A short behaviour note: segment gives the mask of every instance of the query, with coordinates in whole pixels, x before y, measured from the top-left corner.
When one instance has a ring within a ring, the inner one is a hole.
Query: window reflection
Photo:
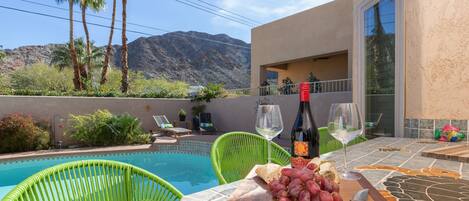
[[[366,10],[364,14],[365,18],[365,27],[364,31],[365,39],[366,97],[366,112],[367,134],[374,136],[390,136],[394,135],[394,103],[395,81],[395,0],[381,0]]]

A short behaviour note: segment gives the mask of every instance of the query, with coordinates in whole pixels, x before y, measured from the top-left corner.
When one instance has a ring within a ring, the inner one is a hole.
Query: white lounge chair
[[[181,135],[189,134],[192,133],[192,130],[186,129],[186,128],[174,127],[168,120],[165,115],[155,115],[153,117],[160,131],[171,134],[177,138],[178,137]]]

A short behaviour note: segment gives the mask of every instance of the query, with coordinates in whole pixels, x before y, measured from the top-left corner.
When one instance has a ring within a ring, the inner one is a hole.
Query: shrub
[[[10,81],[12,89],[16,90],[33,91],[51,91],[64,92],[73,90],[73,84],[72,80],[73,74],[71,69],[67,68],[60,72],[57,68],[50,67],[44,64],[36,64],[29,67],[22,68],[11,73],[10,77]],[[36,94],[40,95],[41,93]]]
[[[209,83],[201,90],[200,90],[198,94],[194,97],[193,97],[192,101],[197,102],[210,102],[212,99],[225,97],[225,91],[223,87],[223,84],[217,84]]]
[[[86,115],[71,115],[70,126],[68,132],[72,138],[89,146],[106,146],[111,145],[134,144],[141,144],[148,143],[150,139],[150,135],[145,133],[141,126],[140,120],[128,114],[120,115],[114,115],[107,110],[99,110],[94,113]]]
[[[18,114],[12,114],[7,116],[0,120],[0,152],[3,153],[13,152],[28,151],[42,149],[47,149],[49,146],[49,140],[50,140],[48,131],[42,129],[36,125],[32,118],[32,117],[24,115]]]
[[[71,68],[66,67],[62,70],[42,64],[36,64],[32,66],[20,69],[9,74],[0,75],[0,94],[7,95],[47,96],[74,96],[97,97],[127,97],[150,98],[182,98],[187,97],[189,86],[187,83],[179,81],[172,81],[162,78],[146,78],[142,72],[129,71],[129,78],[130,86],[129,93],[125,94],[121,93],[121,71],[117,69],[111,68],[108,75],[108,80],[104,85],[100,85],[100,75],[101,71],[97,69],[92,70],[92,78],[86,81],[87,90],[79,91],[74,91],[73,82],[73,72]]]

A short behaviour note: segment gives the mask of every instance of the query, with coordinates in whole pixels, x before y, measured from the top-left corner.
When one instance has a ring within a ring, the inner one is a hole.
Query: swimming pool
[[[67,162],[80,160],[99,159],[113,160],[128,163],[142,168],[157,175],[172,184],[184,194],[189,194],[207,189],[218,185],[218,182],[211,166],[209,157],[204,155],[181,153],[149,152],[134,152],[130,153],[117,153],[98,155],[89,155],[67,156],[53,157],[14,161],[5,163],[0,163],[0,199],[4,197],[7,193],[19,183],[28,177],[39,171],[55,165]]]

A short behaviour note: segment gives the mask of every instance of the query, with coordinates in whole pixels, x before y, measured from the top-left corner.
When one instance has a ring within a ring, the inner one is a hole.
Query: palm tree
[[[90,41],[90,37],[86,21],[86,12],[87,8],[89,8],[97,12],[103,9],[105,4],[104,0],[80,0],[80,4],[82,19],[83,26],[85,34],[86,40],[86,49],[87,61],[84,66],[83,64],[81,67],[81,76],[86,79],[90,78],[89,68],[91,68],[91,62],[92,58],[91,57],[92,51]]]
[[[127,93],[129,85],[128,80],[128,51],[126,33],[126,8],[127,0],[122,0],[122,43],[121,58],[121,62],[122,68],[121,66],[122,75],[121,86],[121,90],[123,93]]]
[[[75,46],[75,50],[77,53],[77,57],[78,63],[80,67],[86,65],[89,59],[90,63],[90,67],[93,68],[100,65],[102,63],[104,55],[103,48],[99,48],[95,46],[93,42],[90,42],[91,53],[89,57],[87,53],[87,48],[83,39],[84,38],[78,38],[74,40]],[[51,54],[51,60],[50,64],[59,67],[60,70],[62,70],[66,67],[71,66],[71,61],[69,52],[68,48],[69,44],[65,46],[59,46],[54,49]]]
[[[65,1],[68,1],[69,5],[69,28],[70,26],[69,35],[69,48],[70,56],[72,63],[74,71],[74,77],[73,81],[75,90],[82,90],[83,88],[83,84],[81,78],[80,68],[78,64],[77,56],[74,44],[74,32],[73,7],[77,0],[54,0],[58,3],[61,3]]]
[[[116,0],[113,0],[112,19],[111,24],[111,28],[105,56],[102,68],[101,79],[100,84],[102,85],[106,83],[107,79],[107,73],[109,66],[110,59],[112,48],[112,41],[114,30],[115,19],[116,11]]]

